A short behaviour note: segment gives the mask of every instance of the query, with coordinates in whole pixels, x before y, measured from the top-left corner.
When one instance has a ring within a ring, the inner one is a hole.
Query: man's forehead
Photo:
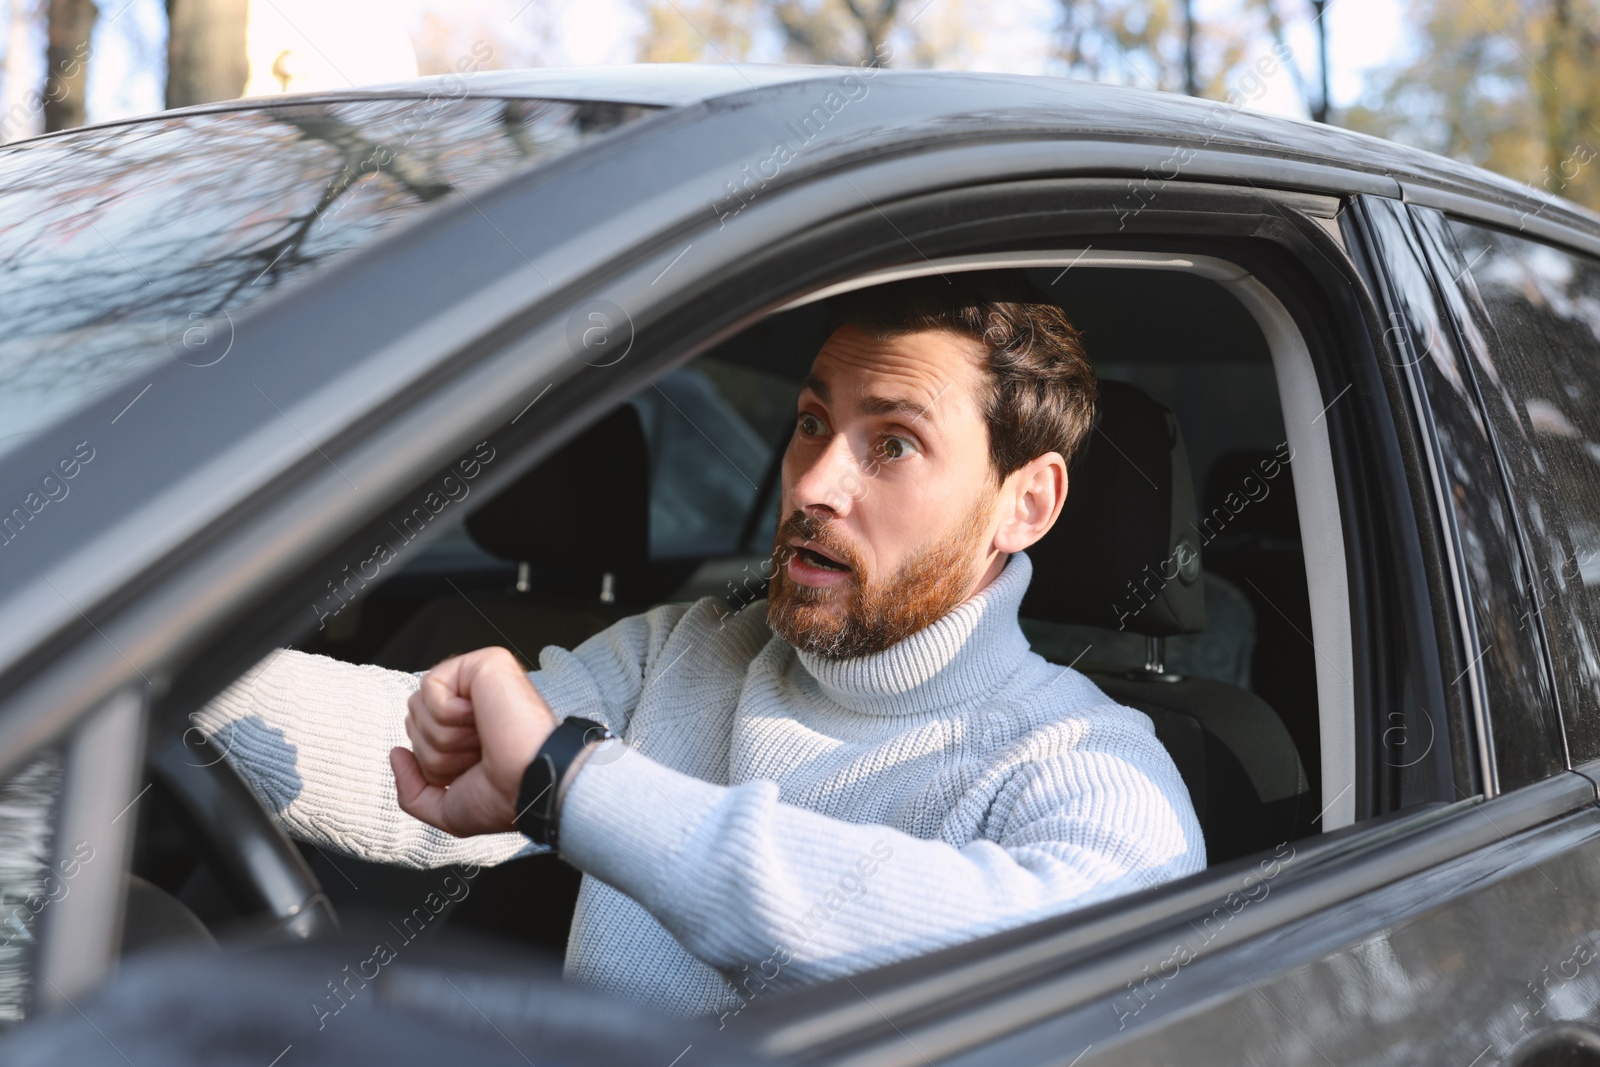
[[[981,347],[976,341],[946,330],[929,330],[877,338],[853,326],[843,326],[823,344],[803,385],[827,401],[843,395],[902,398],[929,405],[939,398],[969,397],[981,376]]]

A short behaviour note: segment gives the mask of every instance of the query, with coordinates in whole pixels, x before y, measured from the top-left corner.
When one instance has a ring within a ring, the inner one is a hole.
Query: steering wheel
[[[243,914],[267,916],[259,935],[270,941],[301,941],[337,932],[339,924],[335,910],[306,861],[232,765],[220,754],[214,755],[190,743],[195,726],[181,731],[175,725],[158,727],[146,757],[147,771],[168,790],[202,855],[231,901]]]

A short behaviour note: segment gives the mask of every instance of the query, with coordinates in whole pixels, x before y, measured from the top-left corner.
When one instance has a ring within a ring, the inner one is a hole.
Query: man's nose
[[[805,470],[801,471],[791,491],[793,505],[816,519],[842,518],[851,512],[854,502],[865,494],[865,483],[858,463],[844,434],[835,434]]]

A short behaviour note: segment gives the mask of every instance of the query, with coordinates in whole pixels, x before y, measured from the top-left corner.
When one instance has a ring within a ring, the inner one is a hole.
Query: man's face
[[[997,574],[1004,561],[994,543],[1001,492],[990,460],[988,431],[979,402],[986,379],[979,344],[946,330],[919,332],[878,340],[854,326],[838,329],[821,348],[799,398],[798,425],[783,459],[783,488],[767,614],[774,631],[796,647],[833,658],[877,653],[942,617]]]

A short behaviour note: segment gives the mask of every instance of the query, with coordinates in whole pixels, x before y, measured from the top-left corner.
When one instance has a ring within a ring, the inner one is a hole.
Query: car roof
[[[106,127],[177,114],[199,114],[299,104],[391,99],[534,98],[672,108],[750,106],[760,97],[804,81],[889,78],[905,89],[921,84],[946,92],[960,84],[965,111],[990,115],[996,126],[1013,132],[1160,142],[1300,160],[1529,210],[1600,236],[1600,215],[1545,190],[1456,160],[1335,126],[1256,112],[1235,104],[1140,88],[1037,75],[758,63],[649,63],[464,72],[330,91],[244,98],[94,124]],[[1147,173],[1150,179],[1181,177],[1182,159],[1175,156],[1172,173]],[[1042,96],[1060,106],[1040,106]],[[43,136],[71,136],[71,129]]]
[[[770,86],[861,71],[851,67],[790,64],[714,63],[642,63],[486,71],[432,76],[372,86],[366,90],[376,95],[455,92],[469,95],[522,97],[615,102],[659,106],[685,106],[713,98]]]

